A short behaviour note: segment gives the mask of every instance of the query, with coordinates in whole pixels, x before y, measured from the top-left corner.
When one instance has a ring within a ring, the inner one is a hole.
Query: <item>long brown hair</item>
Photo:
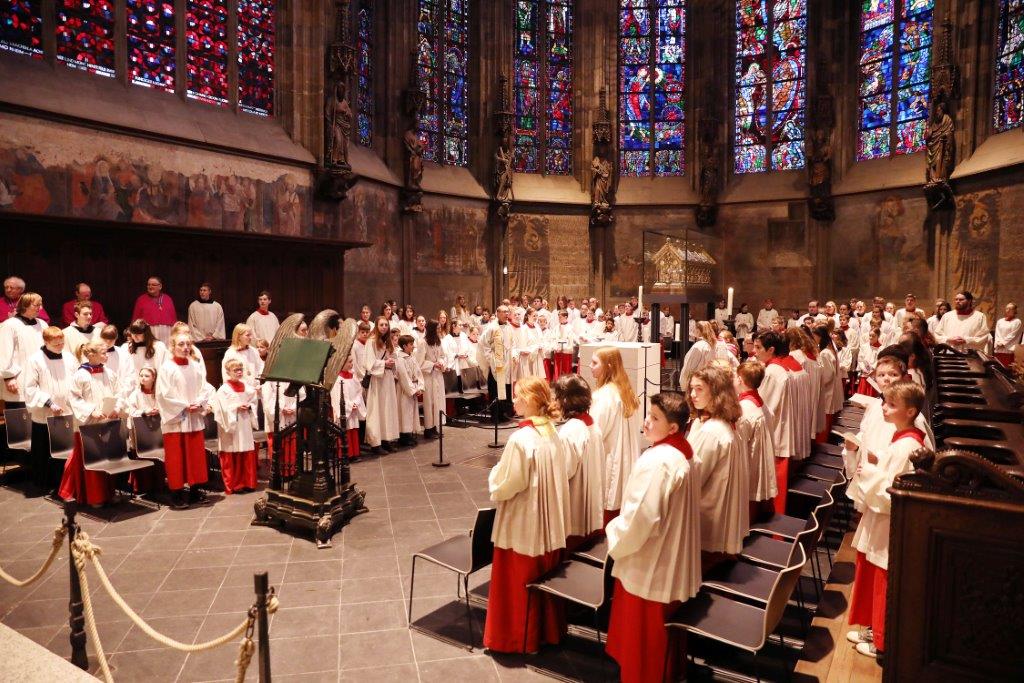
[[[609,383],[615,384],[624,408],[624,413],[627,418],[633,416],[639,408],[639,401],[633,390],[625,371],[621,355],[618,349],[613,347],[601,347],[594,352],[606,369],[604,376],[598,382],[599,388]]]
[[[708,405],[704,410],[699,410],[694,406],[687,386],[687,400],[691,413],[704,420],[718,418],[732,425],[741,417],[742,412],[734,386],[732,371],[720,367],[710,366],[697,372],[691,377],[691,381],[699,380],[708,386],[710,398]]]
[[[715,333],[713,324],[708,321],[699,321],[696,326],[697,328],[697,337],[705,341],[713,348],[715,347],[717,341],[717,337]]]
[[[371,335],[371,340],[374,344],[375,348],[379,349],[383,347],[390,353],[394,353],[394,345],[392,339],[390,324],[389,320],[383,316],[378,316],[375,322]],[[383,320],[388,325],[388,331],[384,338],[383,344],[381,341],[381,337],[379,333],[379,323]]]

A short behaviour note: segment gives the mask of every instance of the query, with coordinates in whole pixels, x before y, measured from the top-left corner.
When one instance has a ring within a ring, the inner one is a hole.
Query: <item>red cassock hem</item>
[[[552,596],[534,591],[527,591],[526,585],[557,566],[561,560],[563,550],[557,550],[538,556],[525,556],[509,549],[494,547],[488,605],[484,633],[484,647],[495,652],[515,653],[539,651],[541,642],[557,644],[565,630],[564,605]],[[529,615],[527,615],[527,600],[529,600]]]
[[[777,514],[785,514],[786,506],[786,499],[788,487],[789,458],[785,458],[775,457],[775,468],[777,488],[777,494],[774,499],[774,509]]]
[[[871,397],[878,397],[879,395],[877,391],[869,384],[867,376],[861,377],[857,386],[855,393],[865,395]]]
[[[281,475],[287,477],[296,475],[296,435],[292,434],[283,440],[283,446],[280,463]],[[272,460],[274,453],[274,436],[268,433],[268,458]]]
[[[547,381],[550,382],[555,378],[554,371],[555,367],[552,359],[546,358],[543,361],[544,368]]]
[[[204,435],[203,430],[185,433],[164,433],[165,466],[168,488],[173,491],[182,489],[187,482],[190,486],[208,482],[208,473]]]
[[[617,578],[615,580],[606,651],[619,664],[621,683],[652,683],[675,680],[675,674],[679,669],[679,664],[685,657],[685,639],[675,632],[669,633],[664,621],[679,606],[678,602],[668,604],[645,599],[629,593]]]
[[[874,645],[880,652],[885,650],[885,616],[887,593],[887,570],[881,568],[868,561],[865,554],[858,551],[856,557],[855,574],[848,616],[849,624],[872,627]]]
[[[573,354],[567,353],[554,352],[553,355],[555,378],[557,378],[565,374],[570,374],[572,371],[572,362]]]
[[[84,470],[84,449],[79,432],[75,432],[74,437],[73,452],[66,462],[58,493],[60,497],[65,500],[74,499],[80,503],[91,505],[102,505],[108,502],[113,496],[113,482],[107,473]]]
[[[243,489],[249,489],[254,490],[257,486],[257,457],[255,449],[243,452],[231,452],[219,451],[219,457],[225,492],[228,496]]]

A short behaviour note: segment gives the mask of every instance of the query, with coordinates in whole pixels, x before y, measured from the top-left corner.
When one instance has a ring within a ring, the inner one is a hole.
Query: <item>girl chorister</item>
[[[339,374],[339,378],[332,388],[331,393],[332,408],[339,425],[345,432],[349,458],[357,458],[360,454],[359,424],[366,418],[366,407],[361,386],[353,374],[354,360],[351,353]]]
[[[252,346],[253,338],[252,328],[245,324],[237,324],[233,330],[231,346],[227,350],[222,361],[222,380],[226,382],[228,378],[227,363],[231,360],[240,360],[243,364],[243,375],[242,380],[256,390],[259,383],[257,378],[262,375],[264,363],[256,348]]]
[[[838,356],[830,333],[825,326],[815,328],[812,332],[817,341],[819,349],[818,359],[821,370],[821,384],[819,396],[819,413],[824,415],[825,424],[816,437],[816,441],[824,443],[831,429],[835,415],[843,408],[844,394]]]
[[[742,414],[735,426],[747,459],[750,485],[749,494],[749,518],[751,522],[770,517],[774,509],[773,500],[778,490],[775,469],[776,448],[773,433],[773,416],[758,392],[765,375],[765,367],[757,360],[748,360],[737,367],[734,383]]]
[[[139,371],[143,367],[161,368],[167,356],[167,348],[164,343],[156,339],[149,324],[144,319],[137,319],[131,323],[128,329],[128,337],[124,346],[134,366],[130,377],[136,377]]]
[[[489,491],[497,509],[492,536],[494,547],[489,600],[484,635],[484,647],[496,652],[536,652],[542,642],[558,643],[565,623],[559,605],[545,596],[529,594],[526,585],[559,564],[565,544],[570,514],[568,484],[564,447],[551,421],[553,411],[549,387],[542,378],[528,377],[519,381],[514,399],[514,410],[525,418],[510,436],[499,461],[489,474]],[[528,611],[527,600],[532,600]]]
[[[130,418],[145,416],[159,415],[159,409],[157,405],[155,390],[157,374],[157,370],[145,366],[139,373],[138,386],[123,398],[122,407],[122,412]]]
[[[438,434],[438,428],[441,418],[439,412],[446,409],[444,379],[444,373],[448,361],[442,349],[438,333],[438,324],[436,320],[431,320],[426,325],[426,331],[424,336],[423,351],[420,367],[424,383],[423,404],[424,437],[435,438]]]
[[[398,339],[398,349],[395,360],[398,380],[398,401],[400,444],[410,446],[416,445],[415,433],[420,432],[418,402],[423,393],[424,387],[423,378],[419,364],[413,355],[415,341],[412,336],[402,334]]]
[[[707,321],[700,321],[697,325],[697,340],[690,348],[685,356],[679,379],[680,387],[689,387],[690,378],[699,371],[708,366],[715,359],[717,342],[712,325]]]
[[[367,394],[366,441],[376,455],[393,452],[396,448],[390,444],[399,438],[398,399],[396,391],[396,363],[394,355],[395,351],[388,320],[382,316],[377,319],[374,331],[367,345],[365,356],[365,371],[371,378]]]
[[[212,405],[218,428],[218,449],[224,488],[227,495],[238,492],[253,491],[257,485],[257,457],[253,435],[257,427],[256,415],[258,391],[255,386],[244,381],[244,363],[238,359],[229,359],[224,365],[228,378],[218,389]]]
[[[565,446],[569,484],[570,515],[566,547],[571,551],[587,540],[599,536],[604,526],[604,499],[603,476],[605,458],[602,433],[589,413],[592,400],[591,391],[585,380],[577,374],[566,374],[558,378],[552,387],[561,417],[566,420],[559,430],[559,436]]]
[[[639,455],[641,423],[639,412],[640,404],[625,372],[620,352],[612,346],[596,349],[591,361],[590,370],[599,388],[594,392],[590,413],[602,433],[605,456],[605,523],[617,516],[621,507],[623,491],[634,462]]]

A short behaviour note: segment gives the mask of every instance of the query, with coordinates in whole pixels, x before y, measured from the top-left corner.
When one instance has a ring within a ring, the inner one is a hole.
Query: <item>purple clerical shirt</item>
[[[173,301],[167,294],[161,294],[156,297],[151,297],[148,293],[144,293],[136,299],[131,320],[142,319],[152,326],[157,325],[173,326],[178,321]]]

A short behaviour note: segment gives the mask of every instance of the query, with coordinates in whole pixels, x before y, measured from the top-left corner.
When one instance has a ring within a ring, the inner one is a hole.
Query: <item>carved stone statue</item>
[[[348,166],[348,141],[353,128],[354,116],[347,99],[347,89],[344,81],[339,79],[336,83],[333,96],[328,100],[325,113],[329,134],[329,143],[326,162],[326,166]]]
[[[817,127],[812,130],[808,158],[809,209],[814,219],[832,221],[835,217],[834,203],[831,195],[832,155],[832,149],[829,128]]]
[[[610,206],[609,200],[612,178],[611,174],[612,170],[611,162],[606,159],[595,156],[592,162],[591,169],[593,173],[592,184],[592,206],[596,209],[608,209]]]
[[[495,199],[502,203],[507,203],[513,199],[513,177],[512,154],[510,150],[500,145],[495,152]]]
[[[953,121],[947,112],[945,103],[939,100],[934,105],[925,134],[925,140],[927,147],[927,155],[926,180],[927,184],[948,182],[953,166],[954,126]]]
[[[421,185],[423,174],[423,157],[424,147],[415,130],[410,129],[405,131],[403,138],[403,142],[406,154],[405,181],[406,189],[416,191],[421,190]]]

